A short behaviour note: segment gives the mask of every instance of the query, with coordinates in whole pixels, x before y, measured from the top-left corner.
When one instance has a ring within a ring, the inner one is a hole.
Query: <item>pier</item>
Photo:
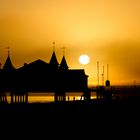
[[[89,101],[91,100],[91,94],[92,92],[96,93],[96,95],[95,99],[98,100],[111,100],[116,99],[131,98],[140,97],[140,85],[134,86],[127,85],[123,86],[109,86],[111,87],[105,86],[101,86],[91,87],[84,91],[79,91],[79,94],[82,97],[78,100],[82,100]],[[0,93],[0,103],[7,103],[7,94],[11,96],[10,97],[11,101],[10,102],[11,104],[16,103],[28,103],[28,93],[30,92],[22,89],[18,89],[16,90],[7,91],[1,90]],[[57,102],[66,102],[70,100],[66,100],[66,93],[68,93],[67,91],[63,91],[62,90],[55,92],[56,91],[51,91],[52,94],[53,92],[52,96],[54,96],[54,101]],[[46,93],[49,91],[42,91],[42,93]],[[70,93],[78,92],[78,91],[72,91]],[[37,91],[38,96],[42,96],[43,95],[39,95]],[[81,94],[82,92],[82,96]]]

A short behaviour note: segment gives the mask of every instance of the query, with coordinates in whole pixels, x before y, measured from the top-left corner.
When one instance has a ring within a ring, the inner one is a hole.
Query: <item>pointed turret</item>
[[[62,48],[63,52],[63,57],[61,62],[59,68],[61,71],[65,71],[68,70],[69,67],[68,67],[65,57],[65,47]]]
[[[59,64],[56,57],[55,50],[55,42],[53,42],[53,53],[49,63],[51,68],[55,70],[59,68],[58,67]]]
[[[59,69],[62,71],[68,70],[68,66],[65,58],[63,55],[62,61],[61,61]]]
[[[59,64],[56,57],[55,52],[53,52],[51,59],[49,63],[51,67],[51,68],[56,69],[58,69],[58,66]]]
[[[12,64],[9,53],[9,49],[8,51],[8,56],[4,65],[3,68],[5,71],[13,71],[15,69]]]

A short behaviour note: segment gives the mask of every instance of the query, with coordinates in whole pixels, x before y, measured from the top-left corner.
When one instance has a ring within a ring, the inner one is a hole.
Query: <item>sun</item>
[[[84,54],[83,54],[79,56],[79,62],[83,65],[85,65],[89,63],[90,59],[88,55]]]

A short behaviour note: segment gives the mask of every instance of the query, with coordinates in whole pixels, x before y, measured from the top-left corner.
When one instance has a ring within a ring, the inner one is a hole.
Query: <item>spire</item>
[[[55,41],[53,41],[53,52],[55,52]]]
[[[8,52],[8,57],[10,54],[10,47],[8,46],[7,48]]]
[[[49,63],[52,68],[57,69],[58,69],[58,66],[59,64],[56,57],[55,50],[55,42],[53,42],[53,53]]]
[[[60,68],[59,66],[60,70],[64,70],[62,71],[67,70],[68,70],[68,66],[65,58],[64,55],[60,64]]]
[[[60,70],[64,71],[67,70],[68,70],[68,66],[65,58],[65,47],[62,47],[63,52],[63,56],[62,60],[60,64],[60,68],[59,66]]]
[[[65,56],[65,47],[60,48],[63,50],[63,56]]]
[[[9,46],[7,47],[8,51],[8,56],[5,63],[3,67],[3,69],[7,71],[11,71],[15,69],[12,64],[10,57],[10,50],[9,52],[10,47]]]

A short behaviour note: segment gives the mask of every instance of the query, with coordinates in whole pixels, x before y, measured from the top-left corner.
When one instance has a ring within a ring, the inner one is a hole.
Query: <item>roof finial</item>
[[[53,52],[55,52],[55,41],[53,41]]]
[[[63,50],[63,56],[65,56],[65,47],[60,48]]]
[[[8,57],[10,53],[10,47],[9,46],[7,47],[8,53]]]

